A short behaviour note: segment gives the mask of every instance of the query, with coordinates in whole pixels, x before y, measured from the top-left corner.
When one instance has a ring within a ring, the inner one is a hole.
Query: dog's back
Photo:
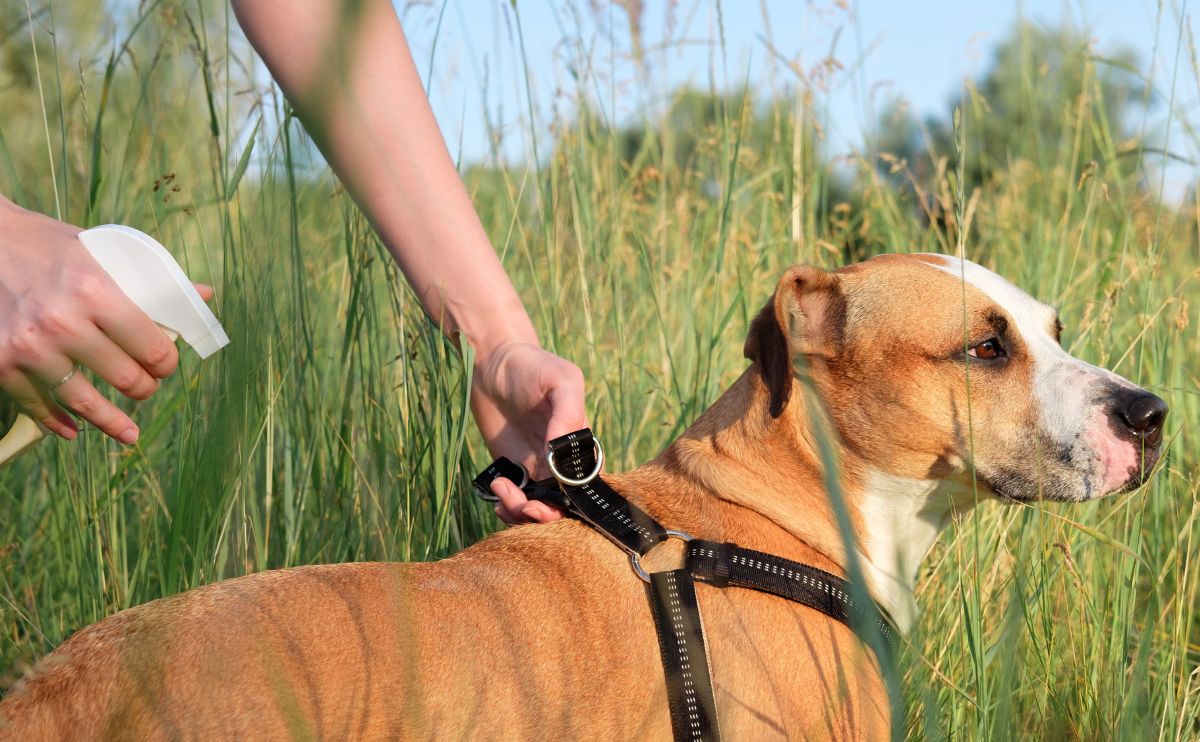
[[[340,738],[669,738],[670,724],[655,634],[642,587],[618,549],[576,521],[511,530],[434,564],[345,564],[278,570],[226,581],[128,610],[78,632],[47,658],[0,703],[0,738],[21,740],[105,738],[284,738],[328,736]],[[851,667],[864,657],[851,633],[830,621],[817,631],[794,614],[809,610],[747,591],[703,592],[723,728],[788,733],[811,723],[820,736],[858,736],[865,728],[886,729],[886,712],[862,700],[879,696],[873,672],[857,673]],[[813,669],[824,670],[824,688],[813,688]]]

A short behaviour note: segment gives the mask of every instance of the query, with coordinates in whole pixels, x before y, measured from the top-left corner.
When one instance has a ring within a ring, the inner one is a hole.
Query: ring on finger
[[[75,377],[79,370],[78,365],[73,365],[70,371],[54,382],[46,386],[48,392],[53,392],[68,383]]]

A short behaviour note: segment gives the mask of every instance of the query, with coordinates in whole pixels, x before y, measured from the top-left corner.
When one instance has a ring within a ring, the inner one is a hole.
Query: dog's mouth
[[[1093,469],[1081,471],[1060,458],[1059,462],[1067,466],[1057,471],[1036,471],[1007,467],[986,471],[979,469],[977,473],[979,483],[1001,501],[1028,503],[1040,500],[1067,502],[1082,502],[1134,491],[1146,484],[1157,470],[1162,454],[1161,438],[1155,446],[1148,440],[1130,457],[1123,460],[1124,471],[1110,470],[1113,462],[1104,463],[1094,459]]]
[[[1146,440],[1145,445],[1139,452],[1137,465],[1128,469],[1128,477],[1125,484],[1111,494],[1121,494],[1134,491],[1143,486],[1151,477],[1155,471],[1162,455],[1161,442],[1161,433],[1156,436],[1154,441]]]
[[[1134,491],[1146,483],[1156,469],[1162,454],[1162,431],[1156,431],[1153,435],[1137,438],[1114,439],[1110,438],[1102,444],[1097,469],[1100,495],[1119,494]]]
[[[1076,501],[1090,499],[1090,487],[1085,486],[1085,493],[1083,497],[1079,497],[1078,486],[1067,484],[1066,479],[1033,477],[1029,472],[1006,468],[990,472],[978,471],[978,481],[989,492],[1003,502],[1028,503],[1040,500],[1063,501]]]

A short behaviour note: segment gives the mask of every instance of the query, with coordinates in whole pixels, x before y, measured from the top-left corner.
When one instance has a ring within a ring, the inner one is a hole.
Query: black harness
[[[522,466],[499,457],[473,481],[479,496],[495,502],[489,486],[499,476],[518,484],[528,498],[550,503],[593,527],[629,554],[634,571],[646,583],[664,668],[675,741],[714,741],[720,738],[715,699],[694,583],[698,581],[718,588],[740,587],[769,593],[813,608],[858,631],[861,638],[875,631],[883,640],[883,652],[890,652],[897,634],[883,612],[873,603],[860,607],[854,604],[847,581],[815,567],[727,543],[697,539],[686,533],[669,530],[613,490],[599,476],[604,452],[588,428],[551,440],[546,461],[555,478],[532,482]],[[670,537],[687,542],[684,568],[647,574],[639,558]],[[881,664],[891,659],[880,655]]]

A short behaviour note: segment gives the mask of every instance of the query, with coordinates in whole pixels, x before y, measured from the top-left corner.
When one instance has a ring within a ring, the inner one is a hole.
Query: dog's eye
[[[1000,358],[1006,355],[1005,351],[996,338],[991,338],[976,345],[968,350],[968,355],[983,360],[988,360]]]

